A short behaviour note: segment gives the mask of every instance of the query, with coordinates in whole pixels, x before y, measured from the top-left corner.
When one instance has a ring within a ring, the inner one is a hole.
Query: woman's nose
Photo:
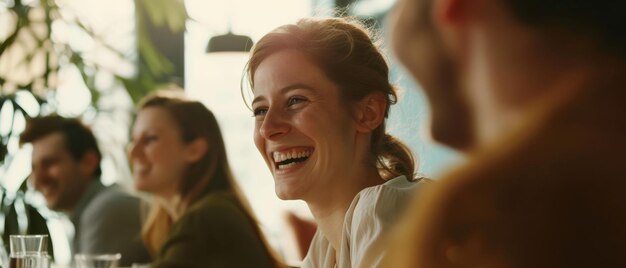
[[[269,110],[265,116],[259,131],[262,136],[266,139],[275,139],[279,138],[283,136],[289,132],[291,127],[287,119],[278,111]]]
[[[126,147],[127,156],[130,160],[131,159],[137,155],[138,151],[139,144],[136,142],[130,142]]]

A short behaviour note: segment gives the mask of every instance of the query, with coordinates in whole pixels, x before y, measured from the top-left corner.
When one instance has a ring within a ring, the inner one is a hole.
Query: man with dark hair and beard
[[[399,59],[422,86],[432,106],[432,135],[436,140],[467,153],[468,161],[445,176],[417,201],[398,228],[386,261],[388,267],[626,267],[626,140],[626,22],[623,18],[626,2],[609,0],[584,1],[578,0],[401,0],[393,16],[393,47]]]
[[[42,194],[49,209],[65,213],[74,225],[74,235],[72,243],[73,253],[90,254],[102,254],[121,253],[120,265],[129,266],[133,263],[143,263],[151,261],[148,252],[140,238],[141,217],[139,199],[125,192],[121,187],[116,185],[104,186],[100,180],[102,173],[101,164],[102,155],[93,132],[78,119],[62,117],[58,115],[50,115],[30,119],[20,137],[20,144],[28,143],[32,144],[32,173],[30,180],[35,189]]]

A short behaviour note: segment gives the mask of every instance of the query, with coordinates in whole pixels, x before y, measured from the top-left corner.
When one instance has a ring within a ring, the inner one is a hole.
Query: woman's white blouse
[[[346,213],[343,226],[341,245],[337,255],[330,243],[318,229],[313,239],[307,255],[303,261],[302,268],[365,268],[378,267],[385,253],[386,247],[385,240],[388,232],[409,203],[416,190],[418,183],[408,181],[405,176],[399,176],[382,184],[364,189],[356,195]],[[337,261],[335,256],[340,256]]]

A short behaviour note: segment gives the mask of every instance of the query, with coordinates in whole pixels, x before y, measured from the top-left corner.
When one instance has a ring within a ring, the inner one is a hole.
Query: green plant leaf
[[[141,1],[140,6],[144,7],[150,20],[154,25],[159,27],[166,26],[173,32],[179,32],[185,29],[186,22],[189,17],[186,11],[184,4],[182,0],[137,0]]]

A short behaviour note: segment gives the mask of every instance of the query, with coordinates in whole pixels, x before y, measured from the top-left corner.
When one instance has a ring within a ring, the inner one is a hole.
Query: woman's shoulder
[[[213,265],[221,267],[270,267],[272,262],[264,246],[263,241],[255,231],[253,222],[237,202],[235,197],[232,193],[224,192],[218,192],[205,195],[191,205],[174,225],[167,240],[160,251],[163,258],[157,267],[204,267]]]
[[[203,197],[190,206],[176,222],[172,229],[173,232],[192,233],[198,236],[209,236],[219,240],[221,236],[225,239],[247,239],[254,236],[253,220],[249,218],[244,209],[238,203],[233,194],[227,193],[212,193]]]
[[[242,213],[242,209],[237,200],[235,196],[232,192],[224,191],[220,191],[206,194],[191,205],[184,214],[183,217],[185,216],[189,217],[206,215],[211,216],[215,214],[224,213],[232,214],[233,213],[238,214]]]
[[[422,188],[424,184],[427,184],[429,180],[424,178],[412,179],[408,179],[406,176],[402,175],[389,180],[382,184],[366,188],[359,192],[355,200],[361,202],[373,202],[393,200],[403,201],[412,197],[418,189]]]
[[[214,227],[218,227],[221,225],[227,225],[235,223],[244,223],[247,225],[248,218],[245,213],[244,210],[238,202],[233,193],[227,192],[217,192],[207,194],[192,204],[181,216],[176,225],[193,226],[204,226],[201,228],[206,228],[210,226]]]
[[[385,222],[394,220],[409,203],[420,190],[422,188],[428,184],[429,180],[424,178],[410,180],[405,176],[399,176],[382,184],[366,188],[357,194],[350,207],[348,213],[352,217],[352,222],[357,221],[370,219],[374,220],[378,219]]]
[[[418,191],[426,183],[421,180],[410,180],[403,176],[399,176],[382,184],[367,188],[358,193],[347,212],[344,222],[342,251],[341,255],[344,260],[349,260],[353,267],[367,267],[379,262],[383,255],[385,246],[384,241],[388,232],[397,221]]]
[[[236,198],[234,194],[230,191],[217,191],[215,192],[210,192],[204,195],[196,201],[190,206],[189,210],[206,207],[213,207],[228,206],[236,204]]]

